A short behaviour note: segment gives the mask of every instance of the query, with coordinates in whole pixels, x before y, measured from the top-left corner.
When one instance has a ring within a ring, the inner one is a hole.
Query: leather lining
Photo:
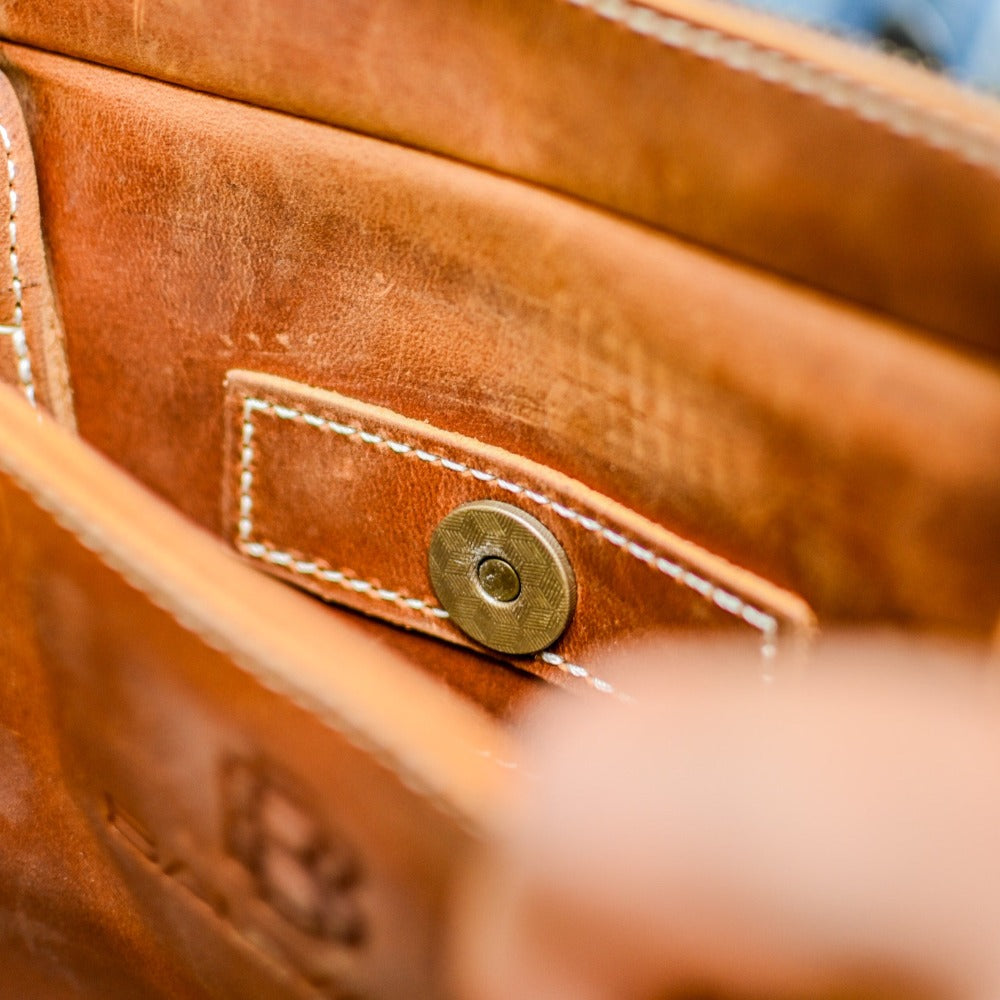
[[[822,622],[914,622],[983,635],[994,628],[997,554],[997,453],[983,448],[1000,426],[996,368],[894,324],[527,185],[356,135],[36,52],[5,46],[27,106],[73,375],[77,416],[83,437],[198,523],[221,532],[218,497],[224,374],[231,369],[265,370],[306,384],[323,385],[432,423],[447,412],[449,428],[554,468],[807,600]]]

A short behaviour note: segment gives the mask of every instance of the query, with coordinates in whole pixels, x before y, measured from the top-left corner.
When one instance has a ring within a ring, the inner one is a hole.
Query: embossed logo
[[[258,895],[269,903],[279,914],[304,933],[344,945],[358,946],[365,937],[365,926],[356,891],[361,875],[355,852],[339,837],[323,826],[298,796],[289,782],[266,765],[232,760],[224,771],[225,832],[227,849],[252,874]]]

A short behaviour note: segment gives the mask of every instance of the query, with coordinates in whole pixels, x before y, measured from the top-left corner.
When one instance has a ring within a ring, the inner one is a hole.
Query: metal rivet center
[[[506,561],[497,557],[491,557],[484,560],[478,565],[477,576],[479,584],[485,594],[490,598],[505,603],[515,600],[519,595],[521,588],[520,579],[515,569]]]

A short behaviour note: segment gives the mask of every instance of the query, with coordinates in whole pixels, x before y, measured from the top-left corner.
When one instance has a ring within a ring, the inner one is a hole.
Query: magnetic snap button
[[[555,536],[538,520],[516,506],[499,501],[484,500],[463,504],[444,517],[433,533],[427,558],[433,591],[455,625],[474,640],[495,651],[511,654],[529,654],[547,648],[564,633],[576,604],[576,582],[571,565]]]

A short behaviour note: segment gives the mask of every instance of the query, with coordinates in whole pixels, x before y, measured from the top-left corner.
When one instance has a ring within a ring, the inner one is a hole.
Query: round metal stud
[[[521,587],[519,577],[515,569],[505,560],[495,557],[488,557],[481,562],[477,569],[477,579],[480,586],[486,596],[495,600],[506,603],[514,600],[519,596]]]
[[[549,647],[566,629],[575,607],[576,583],[571,565],[556,538],[541,522],[516,506],[495,500],[481,500],[462,505],[444,517],[432,535],[428,558],[431,583],[439,601],[457,627],[484,646],[507,654],[530,654]]]

